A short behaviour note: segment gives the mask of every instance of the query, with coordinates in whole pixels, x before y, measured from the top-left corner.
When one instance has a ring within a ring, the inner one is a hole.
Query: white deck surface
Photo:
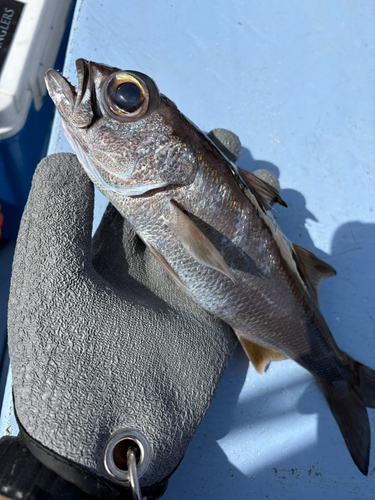
[[[64,74],[75,83],[74,60],[79,57],[145,73],[155,80],[160,90],[175,102],[183,113],[205,131],[218,127],[230,129],[240,136],[243,147],[238,165],[251,171],[266,167],[279,176],[283,197],[290,208],[278,208],[277,220],[289,239],[314,252],[338,270],[337,276],[324,282],[320,291],[321,309],[340,347],[362,362],[375,368],[375,170],[374,87],[375,63],[375,9],[371,0],[352,2],[275,0],[246,2],[242,0],[133,2],[82,0],[77,6]],[[336,424],[321,393],[308,373],[291,361],[273,363],[265,376],[258,376],[238,348],[223,379],[214,401],[179,468],[170,480],[165,500],[234,499],[369,499],[375,496],[375,453],[372,449],[369,477],[362,476],[352,461]],[[50,145],[50,152],[70,151],[57,118]],[[99,196],[96,207],[96,224],[106,202]],[[375,441],[375,410],[369,410],[372,432]]]

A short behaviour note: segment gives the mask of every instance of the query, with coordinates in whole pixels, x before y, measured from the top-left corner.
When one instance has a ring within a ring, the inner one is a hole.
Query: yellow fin
[[[266,366],[270,361],[274,361],[286,359],[283,354],[270,348],[261,346],[247,339],[242,336],[238,335],[241,344],[244,350],[248,356],[255,369],[259,374],[263,373]]]

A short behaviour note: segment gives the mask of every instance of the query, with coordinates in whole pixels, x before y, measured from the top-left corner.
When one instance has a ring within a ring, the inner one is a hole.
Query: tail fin
[[[369,421],[366,407],[375,408],[375,371],[347,356],[347,361],[346,367],[349,377],[340,381],[330,382],[323,379],[316,379],[323,392],[340,429],[351,456],[358,468],[364,475],[368,474],[370,446],[371,437]]]

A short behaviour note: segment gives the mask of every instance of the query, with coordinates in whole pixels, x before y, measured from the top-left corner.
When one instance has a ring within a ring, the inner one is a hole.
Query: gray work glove
[[[183,293],[146,248],[127,223],[112,206],[108,206],[95,236],[91,238],[94,196],[93,187],[73,154],[57,154],[44,159],[37,168],[21,225],[15,254],[9,304],[8,328],[15,411],[25,443],[40,461],[88,493],[104,498],[118,498],[126,492],[129,484],[126,480],[126,448],[130,443],[143,452],[139,469],[142,492],[148,499],[155,498],[163,491],[166,481],[182,459],[188,445],[207,410],[236,343],[235,336],[228,326],[203,310]],[[126,435],[130,440],[117,445]]]

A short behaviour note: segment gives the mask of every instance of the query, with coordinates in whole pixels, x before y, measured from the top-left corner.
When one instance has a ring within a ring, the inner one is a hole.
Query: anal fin
[[[266,367],[270,361],[275,361],[282,360],[286,359],[283,354],[271,348],[265,347],[255,343],[245,338],[239,334],[237,335],[244,350],[248,356],[255,369],[259,374],[263,374]]]

